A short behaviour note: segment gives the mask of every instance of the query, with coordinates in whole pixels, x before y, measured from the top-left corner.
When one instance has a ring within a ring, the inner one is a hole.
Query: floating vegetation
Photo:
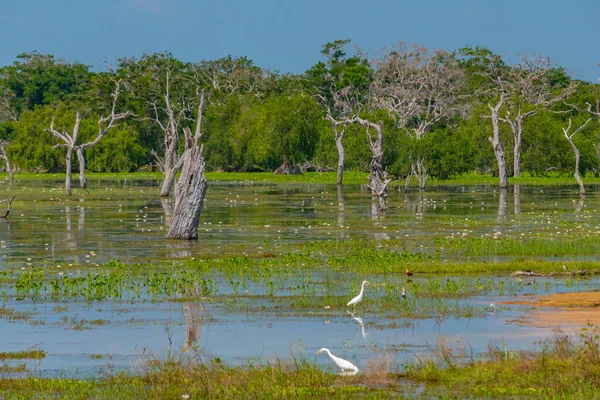
[[[26,350],[11,352],[0,352],[0,360],[11,360],[32,359],[42,359],[46,357],[46,351],[38,349],[30,349]]]

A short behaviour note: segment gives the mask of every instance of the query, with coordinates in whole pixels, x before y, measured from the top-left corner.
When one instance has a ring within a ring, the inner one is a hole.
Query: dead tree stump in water
[[[207,187],[208,185],[204,175],[205,163],[202,154],[202,146],[198,144],[201,134],[201,127],[205,98],[204,91],[197,89],[200,100],[198,107],[195,133],[192,137],[192,131],[187,127],[183,129],[185,137],[185,150],[182,156],[182,171],[180,177],[175,186],[175,204],[171,220],[171,223],[167,238],[176,239],[198,239],[198,228],[199,220]]]
[[[179,239],[198,239],[197,231],[202,207],[206,191],[208,185],[204,175],[204,171],[205,163],[202,154],[202,148],[192,136],[189,129],[185,127],[184,131],[186,138],[186,149],[183,156],[184,160],[182,171],[180,177],[175,186],[175,204],[170,229],[166,238]]]

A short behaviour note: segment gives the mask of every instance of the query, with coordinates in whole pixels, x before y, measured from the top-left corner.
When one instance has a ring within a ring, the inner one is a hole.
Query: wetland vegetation
[[[20,54],[12,65],[0,67],[0,158],[4,172],[0,178],[0,256],[0,397],[18,398],[183,398],[514,397],[593,397],[600,388],[597,319],[588,318],[597,301],[580,301],[600,284],[600,154],[597,133],[600,114],[599,85],[575,79],[546,56],[519,53],[514,62],[479,46],[449,51],[400,42],[372,58],[359,49],[350,52],[348,39],[323,44],[322,60],[301,74],[282,74],[259,67],[244,56],[185,63],[167,52],[120,59],[105,72],[91,71],[89,66],[36,52]],[[358,367],[359,374],[342,377],[328,358],[314,354],[323,347]],[[534,317],[558,294],[563,308],[550,320]],[[347,306],[362,288],[368,280],[361,302]],[[588,308],[571,319],[565,310]],[[79,188],[71,187],[78,167]]]
[[[583,203],[572,186],[529,183],[501,198],[495,188],[480,184],[433,185],[428,193],[390,192],[386,212],[372,207],[373,199],[364,186],[347,184],[340,198],[333,181],[333,174],[305,174],[300,184],[272,175],[213,175],[201,224],[203,240],[183,243],[163,240],[172,203],[155,197],[159,180],[152,175],[89,176],[89,191],[75,191],[71,198],[62,195],[60,179],[26,176],[2,187],[2,201],[17,193],[9,220],[0,221],[0,324],[4,338],[0,388],[10,398],[25,398],[33,392],[72,398],[102,397],[109,392],[118,398],[245,397],[327,397],[454,396],[492,397],[499,396],[582,397],[597,391],[597,328],[566,325],[560,337],[550,328],[522,322],[533,307],[509,302],[546,294],[597,291],[599,279],[597,208],[600,204],[593,182]],[[355,376],[340,376],[330,360],[314,355],[323,346],[356,364],[361,372]],[[351,309],[345,305],[368,279],[363,301]],[[511,278],[516,269],[549,275]],[[581,385],[569,386],[562,369]]]

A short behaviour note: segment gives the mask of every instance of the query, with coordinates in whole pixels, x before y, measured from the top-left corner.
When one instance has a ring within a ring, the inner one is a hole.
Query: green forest
[[[284,74],[261,67],[243,56],[196,62],[182,61],[167,52],[120,59],[102,72],[93,71],[90,66],[36,52],[20,54],[12,64],[0,68],[0,137],[13,170],[25,172],[65,172],[65,154],[69,139],[79,146],[89,172],[123,172],[161,170],[165,162],[166,148],[173,145],[180,154],[183,150],[183,128],[196,129],[195,117],[200,99],[199,89],[206,94],[200,137],[207,171],[274,171],[287,160],[293,171],[332,171],[338,168],[337,136],[344,150],[344,169],[367,172],[378,155],[388,177],[401,180],[414,175],[424,189],[427,177],[444,180],[466,173],[499,175],[499,150],[505,160],[507,177],[525,172],[535,176],[573,174],[576,163],[574,148],[580,151],[579,174],[600,175],[600,106],[598,84],[577,80],[547,57],[535,54],[498,55],[483,47],[466,47],[455,51],[435,50],[410,43],[398,43],[371,59],[345,39],[324,44],[321,50],[322,60],[301,74]],[[383,149],[375,155],[378,128],[382,135]],[[72,169],[76,171],[83,158],[73,158]]]

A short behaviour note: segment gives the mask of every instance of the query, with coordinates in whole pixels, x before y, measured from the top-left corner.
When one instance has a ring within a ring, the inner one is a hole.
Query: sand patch
[[[530,299],[524,299],[513,301],[507,301],[497,303],[499,304],[524,305],[534,307],[540,307],[540,309],[535,309],[524,316],[513,321],[519,324],[543,327],[554,327],[558,328],[567,327],[581,327],[590,324],[600,325],[600,292],[576,292],[574,293],[565,293],[542,296],[536,296]]]

